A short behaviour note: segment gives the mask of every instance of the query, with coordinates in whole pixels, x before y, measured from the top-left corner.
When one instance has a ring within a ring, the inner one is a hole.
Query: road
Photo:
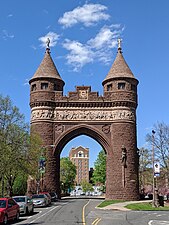
[[[98,209],[94,208],[102,201],[97,199],[66,199],[55,203],[51,206],[46,208],[36,208],[35,213],[31,216],[21,216],[19,222],[12,224],[29,225],[41,225],[39,224],[48,225],[77,225],[75,224],[84,225],[169,225],[169,212],[165,211],[164,212],[160,211],[153,212],[153,211],[140,212],[138,211],[118,211]]]

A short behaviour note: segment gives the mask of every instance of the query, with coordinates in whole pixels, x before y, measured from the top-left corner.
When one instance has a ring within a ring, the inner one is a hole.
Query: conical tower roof
[[[115,78],[135,78],[132,72],[126,62],[123,56],[120,44],[119,43],[117,55],[115,60],[108,74],[104,80],[103,83],[105,83],[105,81]]]
[[[47,46],[46,51],[44,57],[40,65],[36,71],[34,75],[31,79],[32,81],[32,79],[41,78],[53,78],[61,80],[63,79],[61,78],[59,73],[51,57],[50,52],[50,50]]]

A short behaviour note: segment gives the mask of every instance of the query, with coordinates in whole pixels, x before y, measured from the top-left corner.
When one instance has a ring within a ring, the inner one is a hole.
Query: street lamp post
[[[153,196],[152,207],[159,207],[158,196],[158,191],[156,187],[155,180],[156,176],[155,178],[155,171],[154,167],[155,161],[154,144],[155,138],[155,132],[156,131],[152,130],[152,163],[153,179]]]
[[[154,171],[154,138],[155,132],[156,131],[152,130],[152,168],[153,182],[153,197],[152,206],[155,207],[156,207],[155,204],[155,186]]]
[[[40,171],[41,175],[41,188],[43,192],[44,190],[44,177],[45,171],[46,167],[45,169],[46,165],[46,159],[43,154],[43,151],[41,154],[40,161],[40,165],[41,173]],[[44,148],[42,149],[45,149],[49,147],[52,147],[54,150],[55,145],[47,145],[42,147]]]

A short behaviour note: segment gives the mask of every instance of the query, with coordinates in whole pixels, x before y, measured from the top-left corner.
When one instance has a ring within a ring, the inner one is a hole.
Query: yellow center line
[[[86,225],[85,218],[85,209],[88,204],[89,204],[90,200],[86,203],[87,204],[83,206],[82,215],[82,224],[85,225]]]
[[[101,220],[101,218],[96,218],[92,223],[92,225],[97,225]]]
[[[95,224],[96,225],[101,221],[101,217],[99,220],[99,217]]]
[[[99,218],[96,218],[92,223],[92,225],[94,225]]]

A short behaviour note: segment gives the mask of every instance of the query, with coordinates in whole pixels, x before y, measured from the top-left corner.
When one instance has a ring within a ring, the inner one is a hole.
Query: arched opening
[[[82,181],[85,176],[79,177],[82,176],[78,173],[86,173],[86,175],[88,183],[92,183],[89,181],[91,181],[89,177],[90,175],[89,171],[91,166],[92,170],[94,166],[94,163],[96,160],[100,151],[103,149],[106,154],[109,152],[110,147],[107,139],[105,135],[99,131],[98,131],[92,127],[92,128],[88,125],[79,125],[72,128],[71,128],[66,132],[62,135],[60,137],[55,143],[55,149],[53,153],[56,158],[57,158],[57,162],[60,161],[61,156],[65,156],[68,157],[72,146],[70,145],[73,143],[77,143],[72,147],[77,147],[81,146],[85,148],[90,148],[90,150],[91,156],[94,155],[94,157],[88,157],[90,158],[90,162],[85,161],[86,165],[86,170],[81,172],[79,168],[77,172],[80,176],[76,175],[76,181],[75,186],[80,185]],[[82,150],[78,150],[76,154],[77,157],[73,157],[77,159],[73,162],[76,163],[78,159],[78,163],[82,162],[81,166],[81,170],[84,165],[83,163],[86,159],[85,160],[86,154]],[[60,163],[56,164],[57,168],[56,170],[58,174],[58,182],[56,182],[62,186],[63,184],[60,178]],[[98,149],[93,149],[92,144],[90,143],[94,143],[94,147]],[[82,142],[79,141],[82,140]]]
[[[105,191],[106,169],[106,154],[103,155],[105,152],[100,144],[92,138],[85,135],[81,135],[74,138],[66,144],[62,151],[60,155],[60,181],[61,195],[63,196],[67,195],[74,196],[88,195],[93,196],[97,196],[104,195]],[[76,175],[74,172],[73,165],[76,169]],[[69,176],[69,180],[65,179]],[[69,167],[66,165],[70,164]],[[96,162],[97,159],[97,164]]]
[[[103,132],[101,132],[95,128],[92,127],[88,125],[78,125],[72,127],[65,132],[64,133],[62,136],[61,134],[57,140],[56,139],[55,146],[54,155],[60,154],[67,143],[73,139],[81,135],[85,135],[90,137],[99,143],[105,151],[108,155],[108,153],[110,149],[110,144],[107,138]]]
[[[93,167],[99,153],[103,148],[97,141],[90,137],[85,135],[79,135],[68,142],[64,147],[61,153],[60,157],[68,157],[71,149],[74,148],[81,146],[89,149],[89,167]],[[84,153],[80,151],[77,153],[79,154],[74,156],[77,157],[82,157],[85,155],[83,155]],[[106,154],[106,151],[105,152]]]

